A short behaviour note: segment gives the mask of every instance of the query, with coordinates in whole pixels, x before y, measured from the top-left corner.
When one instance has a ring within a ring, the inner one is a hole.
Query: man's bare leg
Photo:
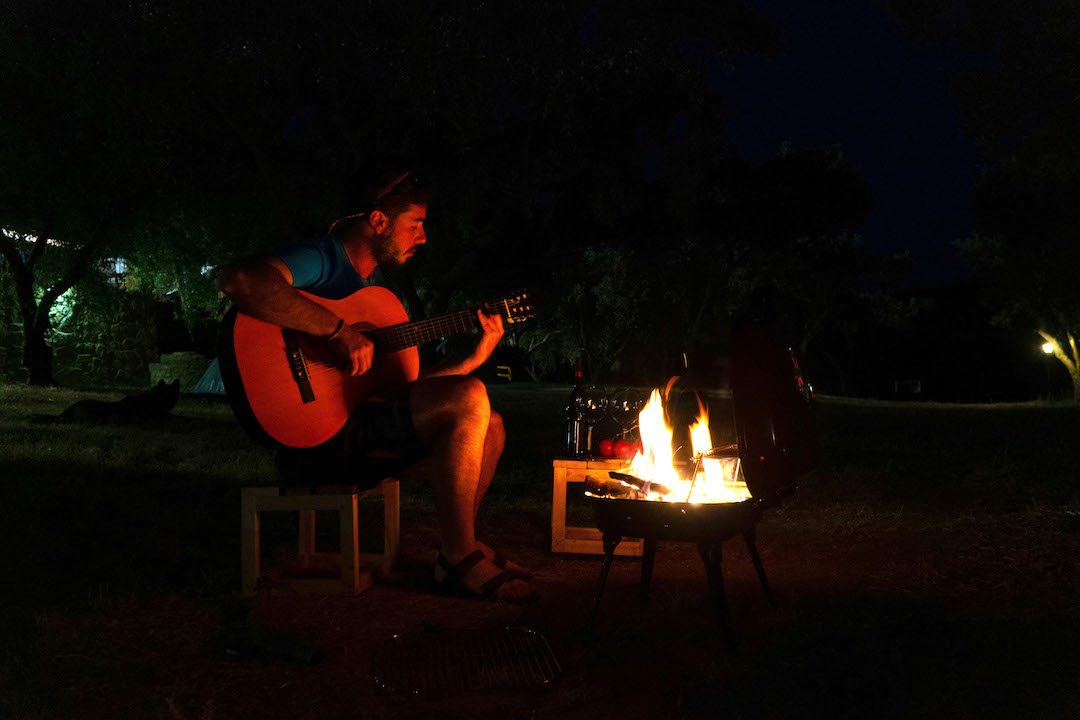
[[[505,443],[505,432],[501,416],[496,411],[490,411],[489,421],[484,441],[483,456],[481,468],[474,505],[474,519],[478,513],[484,497],[492,482],[498,461],[502,453]]]
[[[475,517],[479,503],[490,484],[502,445],[501,420],[496,421],[501,430],[490,434],[491,414],[486,388],[480,381],[468,376],[447,376],[417,381],[410,388],[410,404],[414,425],[421,440],[433,447],[433,470],[432,481],[435,490],[443,556],[453,566],[480,547],[475,538]],[[470,569],[462,581],[470,591],[478,592],[486,581],[500,572],[488,558]],[[518,579],[505,584],[498,593],[501,598],[510,599],[532,595],[532,588]]]
[[[482,468],[477,490],[474,512],[474,521],[477,516],[484,497],[492,482],[496,470],[497,464],[505,445],[505,431],[501,417],[496,411],[491,411],[487,433],[485,438]],[[521,573],[529,573],[528,568],[507,558],[505,568]],[[478,540],[478,545],[489,559],[495,558],[495,552],[483,542]]]

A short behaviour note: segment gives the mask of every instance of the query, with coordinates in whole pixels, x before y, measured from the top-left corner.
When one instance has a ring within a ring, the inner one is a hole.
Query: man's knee
[[[479,380],[470,376],[451,376],[419,381],[412,391],[411,406],[415,426],[422,439],[430,439],[445,427],[462,423],[472,425],[489,422],[490,406],[485,385]]]
[[[489,401],[486,385],[482,381],[475,377],[466,375],[467,376],[460,376],[460,392],[470,401],[487,405]]]
[[[458,381],[447,399],[451,409],[461,416],[490,415],[490,404],[486,387],[483,382],[473,376],[459,376]]]

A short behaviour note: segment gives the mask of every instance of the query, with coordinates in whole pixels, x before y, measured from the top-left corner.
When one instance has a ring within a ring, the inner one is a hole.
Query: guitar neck
[[[379,352],[390,353],[452,335],[466,332],[478,326],[475,308],[453,313],[435,318],[419,321],[403,323],[373,330],[370,334]]]

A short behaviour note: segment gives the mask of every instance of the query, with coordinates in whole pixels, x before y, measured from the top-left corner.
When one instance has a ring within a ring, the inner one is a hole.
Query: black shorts
[[[387,454],[403,458],[419,459],[427,454],[428,449],[421,441],[414,426],[407,397],[374,400],[361,403],[354,409],[342,432],[342,451],[348,457],[367,458],[373,455]]]
[[[303,484],[352,484],[370,486],[425,457],[431,451],[420,439],[413,424],[407,396],[367,401],[357,406],[341,431],[328,441],[314,448],[283,448],[276,453],[276,463],[288,482]]]

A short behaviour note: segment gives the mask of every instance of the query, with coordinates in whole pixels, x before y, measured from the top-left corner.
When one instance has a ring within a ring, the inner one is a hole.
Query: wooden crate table
[[[602,534],[595,527],[581,526],[567,526],[567,483],[584,483],[589,476],[599,479],[608,479],[608,471],[618,470],[626,465],[624,461],[615,459],[576,460],[564,459],[554,459],[553,464],[552,522],[551,552],[591,554],[603,554]],[[625,538],[616,548],[615,555],[641,556],[643,544],[641,539]]]

